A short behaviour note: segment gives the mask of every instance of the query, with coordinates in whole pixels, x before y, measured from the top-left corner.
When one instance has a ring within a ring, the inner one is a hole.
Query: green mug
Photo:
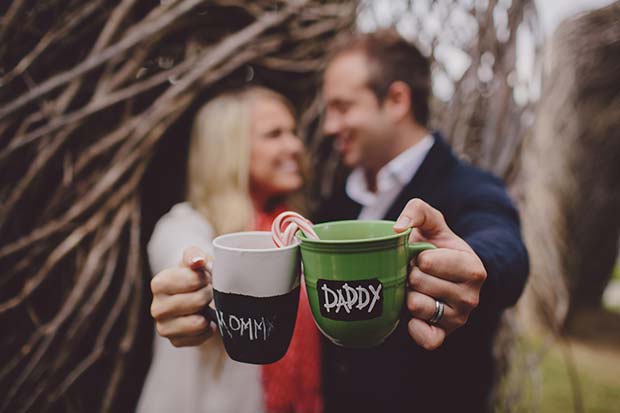
[[[408,243],[411,229],[397,234],[393,231],[394,221],[337,221],[318,224],[313,227],[320,240],[309,239],[301,230],[296,235],[301,241],[301,252],[306,288],[314,319],[320,331],[334,343],[340,346],[355,348],[366,348],[380,345],[397,327],[404,302],[409,263],[412,258],[422,251],[436,248],[431,243]]]

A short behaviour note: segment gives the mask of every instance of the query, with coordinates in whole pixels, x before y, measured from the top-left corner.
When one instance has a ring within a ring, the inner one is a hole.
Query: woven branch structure
[[[164,212],[157,207],[182,194],[182,188],[169,185],[182,183],[185,173],[180,156],[185,157],[191,116],[202,102],[220,89],[260,81],[289,95],[305,114],[301,121],[311,123],[320,111],[314,100],[317,76],[330,37],[353,26],[356,4],[344,1],[284,1],[187,0],[155,2],[151,0],[91,1],[37,1],[15,0],[0,7],[2,18],[0,29],[0,244],[0,315],[3,327],[0,361],[0,411],[130,411],[141,386],[148,354],[152,328],[148,323],[149,272],[144,259],[144,242],[156,217]],[[167,150],[178,155],[166,157]]]

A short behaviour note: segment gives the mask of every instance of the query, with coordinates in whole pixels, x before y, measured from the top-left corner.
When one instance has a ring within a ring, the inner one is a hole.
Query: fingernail
[[[193,257],[190,260],[190,264],[193,265],[200,263],[204,263],[204,257],[198,255]]]
[[[395,225],[394,224],[394,228],[403,229],[407,228],[409,227],[411,223],[411,219],[409,217],[405,216],[400,216],[402,217],[399,217]]]

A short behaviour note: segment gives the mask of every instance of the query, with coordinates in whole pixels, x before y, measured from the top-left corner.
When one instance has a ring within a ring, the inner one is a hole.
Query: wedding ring
[[[435,311],[433,315],[428,321],[428,323],[432,325],[436,324],[442,319],[444,312],[444,303],[438,300],[435,300]]]

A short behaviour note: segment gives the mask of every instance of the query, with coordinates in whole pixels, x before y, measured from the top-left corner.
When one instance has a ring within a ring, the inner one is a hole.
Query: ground
[[[578,385],[581,389],[583,412],[592,413],[620,413],[620,280],[616,276],[607,288],[604,298],[605,307],[603,311],[580,315],[574,324],[578,326],[570,334],[566,341],[553,345],[543,360],[541,372],[541,413],[567,412],[580,412],[574,408],[579,402],[574,399],[568,359],[573,358]]]
[[[580,388],[581,388],[583,411],[589,413],[620,413],[620,346],[612,347],[599,345],[574,339],[570,339],[568,343],[555,346],[543,360],[542,371],[541,413],[568,412],[578,412],[574,408],[575,404],[567,362],[566,363],[567,349],[573,358]]]

